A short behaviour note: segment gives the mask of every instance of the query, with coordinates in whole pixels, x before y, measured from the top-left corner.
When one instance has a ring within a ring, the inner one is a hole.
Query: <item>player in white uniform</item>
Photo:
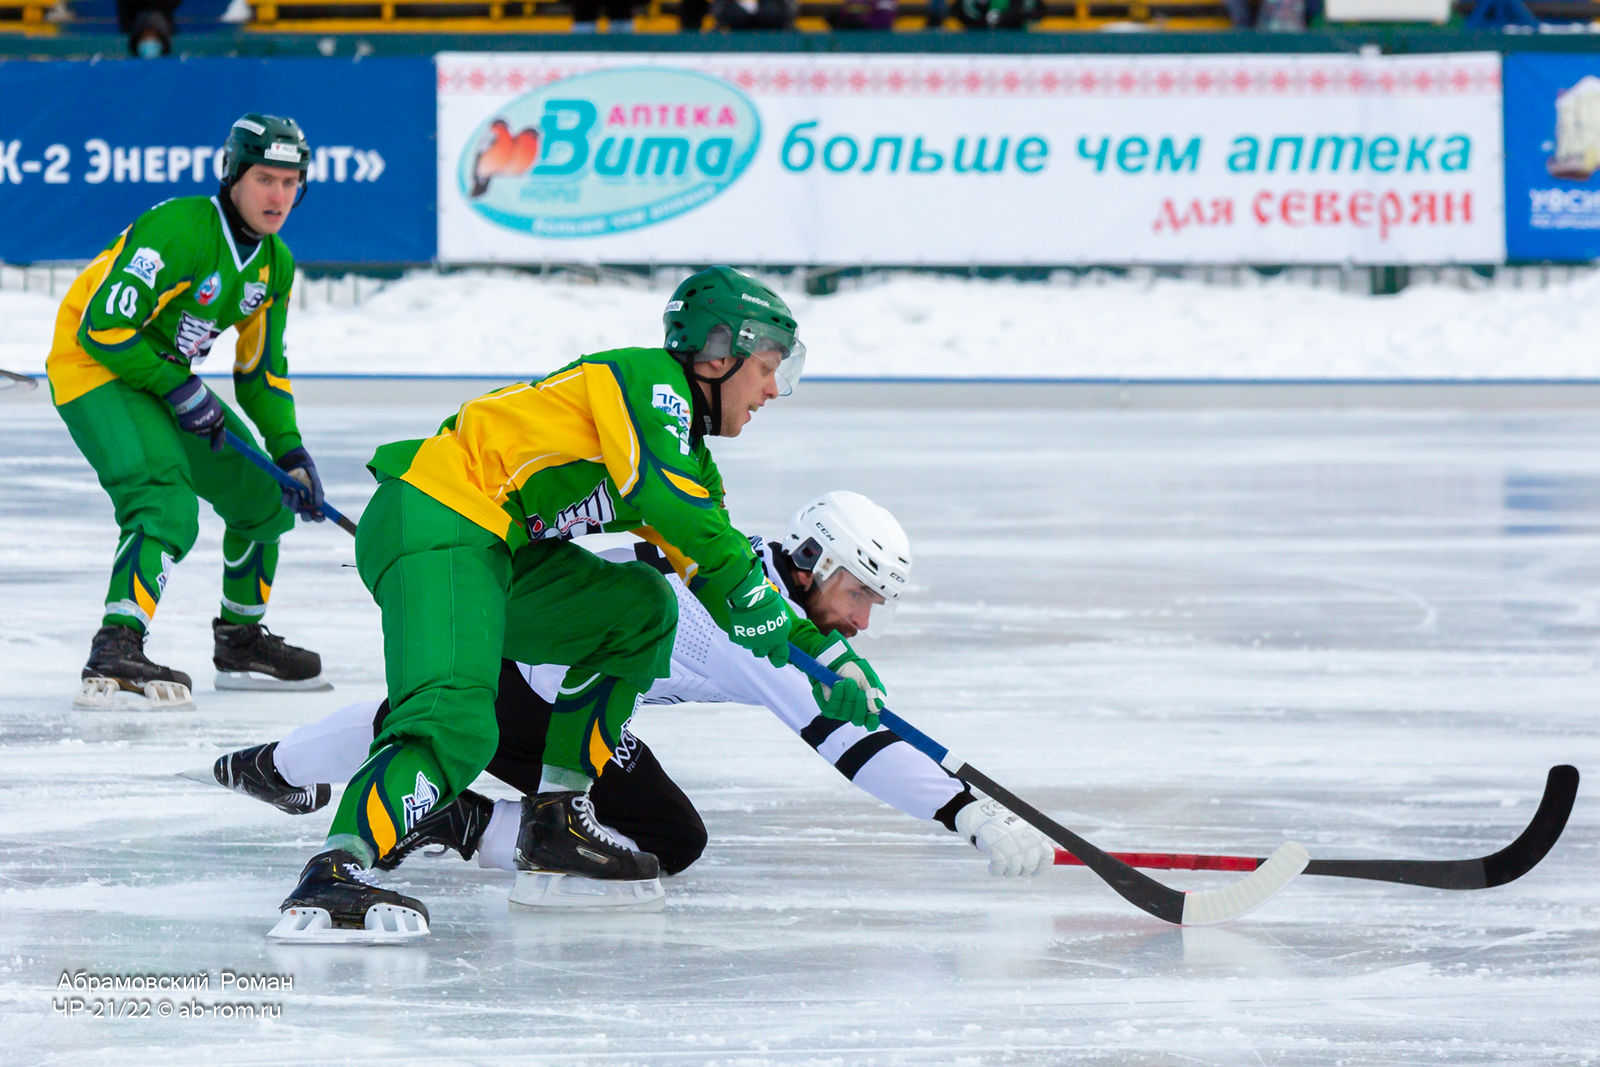
[[[992,875],[1035,875],[1054,860],[1050,841],[993,799],[984,798],[884,727],[872,729],[820,716],[810,681],[797,668],[777,668],[733,645],[653,546],[644,542],[599,553],[613,560],[639,559],[664,571],[677,596],[680,611],[669,676],[646,692],[644,703],[727,702],[765,706],[854,784],[910,816],[939,822],[970,841],[989,857]],[[797,511],[781,544],[752,537],[752,546],[776,586],[821,629],[850,638],[872,626],[880,632],[907,582],[911,556],[904,532],[890,513],[856,493],[833,491]],[[293,813],[314,811],[330,799],[330,782],[343,782],[361,765],[387,711],[386,702],[353,704],[272,744],[241,750],[216,761],[216,780]],[[696,860],[706,846],[706,830],[693,806],[641,740],[628,733],[590,793],[599,820],[629,845],[656,855],[663,873],[676,874]],[[488,772],[527,794],[538,792],[545,728],[565,667],[504,663],[497,704],[501,743]],[[380,864],[388,870],[424,844],[446,845],[485,867],[516,870],[513,855],[524,807],[519,801],[493,801],[468,789],[451,804],[426,815]],[[600,882],[579,892],[561,891],[561,876],[521,873],[512,900],[536,906],[609,906],[641,900],[636,891],[623,901],[604,893]]]

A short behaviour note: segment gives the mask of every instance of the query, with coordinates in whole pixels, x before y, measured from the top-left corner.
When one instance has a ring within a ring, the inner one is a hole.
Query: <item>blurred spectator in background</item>
[[[898,8],[898,0],[843,0],[827,11],[825,19],[830,27],[837,30],[864,29],[887,30],[892,29]]]
[[[118,30],[128,35],[130,55],[142,58],[154,58],[170,54],[172,47],[172,40],[176,33],[175,16],[180,0],[117,0]]]
[[[612,33],[633,33],[633,21],[634,0],[572,0],[573,33],[597,33],[597,21],[603,7],[608,23],[608,30]]]
[[[1231,28],[1235,29],[1246,30],[1253,28],[1257,0],[1222,0],[1229,17]]]
[[[711,12],[718,26],[730,29],[793,29],[797,10],[797,0],[712,0]]]
[[[1254,23],[1255,29],[1268,32],[1302,32],[1306,29],[1308,5],[1305,0],[1260,0]]]
[[[955,0],[952,6],[954,15],[963,26],[969,29],[1021,29],[1028,22],[1042,17],[1039,0]]]
[[[700,32],[703,26],[704,19],[709,10],[709,0],[680,0],[679,9],[680,31],[688,33]]]

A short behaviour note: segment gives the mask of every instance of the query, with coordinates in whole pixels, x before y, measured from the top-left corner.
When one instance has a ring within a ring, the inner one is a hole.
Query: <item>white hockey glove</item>
[[[1053,863],[1055,850],[1051,841],[997,801],[981,797],[960,809],[955,816],[956,830],[990,858],[989,874],[1000,877],[1035,876]]]

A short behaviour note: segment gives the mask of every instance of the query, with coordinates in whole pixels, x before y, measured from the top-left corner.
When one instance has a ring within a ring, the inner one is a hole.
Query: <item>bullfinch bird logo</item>
[[[474,160],[470,196],[475,199],[487,192],[491,178],[526,174],[539,156],[540,138],[537,129],[525,128],[513,136],[507,123],[502,119],[496,119],[491,123]]]

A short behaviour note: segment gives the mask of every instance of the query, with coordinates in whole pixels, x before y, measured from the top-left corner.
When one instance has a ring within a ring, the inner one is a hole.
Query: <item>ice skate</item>
[[[465,860],[471,859],[476,853],[484,831],[493,813],[494,805],[488,798],[469,790],[464,790],[451,803],[435,808],[418,821],[374,866],[383,871],[392,871],[413,851],[431,845],[444,846],[441,851],[454,850]]]
[[[314,856],[304,869],[298,886],[280,906],[282,917],[267,936],[271,941],[303,944],[402,944],[420,941],[429,935],[429,912],[420,901],[377,885],[349,851],[331,850]]]
[[[153,663],[143,654],[144,634],[129,627],[109,625],[101,627],[92,640],[89,660],[81,675],[82,685],[72,704],[80,708],[103,709],[112,707],[117,702],[117,694],[125,692],[143,697],[148,707],[166,709],[193,709],[190,675]]]
[[[659,903],[664,898],[656,856],[628,848],[595,819],[589,796],[581,792],[553,792],[524,798],[515,857],[519,872],[510,896],[511,903],[538,908],[581,909],[634,907]]]
[[[260,690],[315,691],[332,689],[332,685],[322,678],[320,655],[291,645],[259,624],[230,624],[218,618],[213,620],[214,646],[213,662],[217,672],[215,687],[220,690]]]
[[[317,783],[303,787],[290,785],[277,770],[272,757],[278,742],[243,749],[223,756],[214,763],[212,773],[219,784],[265,802],[286,813],[296,815],[314,812],[326,805],[330,799],[331,789],[328,783]]]

